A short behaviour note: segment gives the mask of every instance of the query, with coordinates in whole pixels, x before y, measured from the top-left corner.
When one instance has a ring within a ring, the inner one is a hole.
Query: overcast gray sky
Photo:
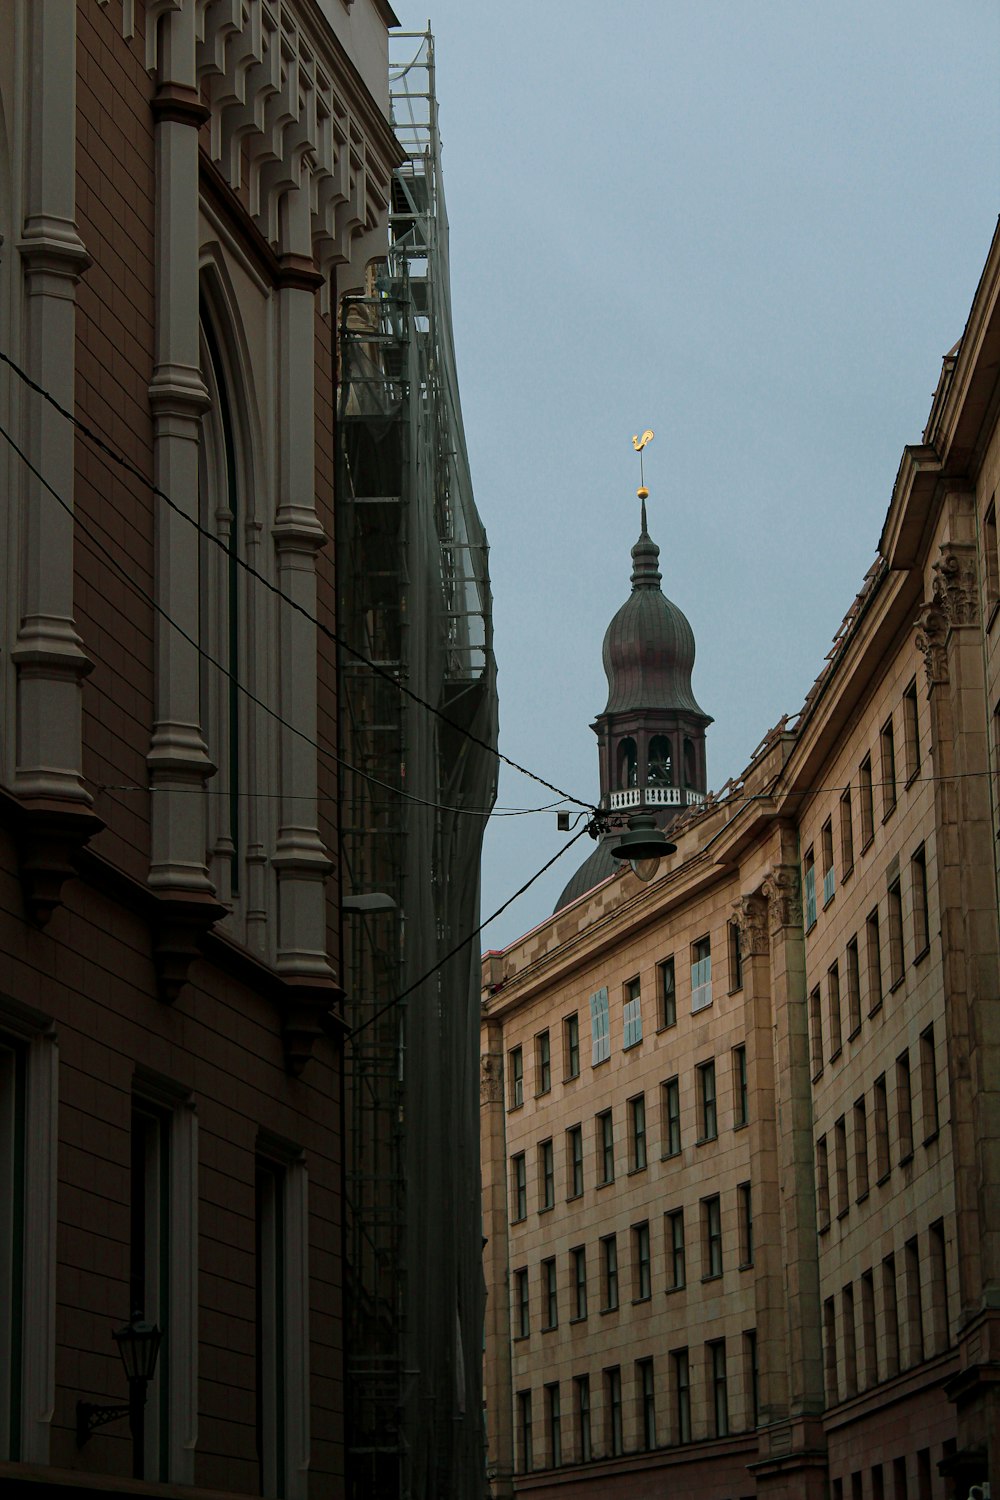
[[[596,741],[588,726],[607,700],[600,648],[608,621],[629,593],[630,549],[639,529],[632,433],[655,429],[646,467],[650,529],[660,547],[664,590],[689,616],[697,642],[694,693],[716,722],[708,731],[709,784],[715,788],[743,767],[767,728],[800,705],[874,554],[903,445],[919,440],[943,355],[960,337],[1000,209],[1000,7],[992,0],[575,0],[393,0],[404,28],[434,28],[459,373],[476,498],[490,537],[502,750],[579,797],[598,797]],[[549,814],[491,820],[484,861],[483,911],[489,915],[566,841]],[[591,843],[583,840],[483,935],[484,947],[501,947],[543,919]],[[529,780],[503,772],[500,806],[533,806],[548,799]]]

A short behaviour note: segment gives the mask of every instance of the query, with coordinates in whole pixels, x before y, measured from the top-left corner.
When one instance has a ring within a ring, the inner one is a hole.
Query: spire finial
[[[645,447],[654,437],[653,429],[646,429],[641,437],[634,435],[632,439],[634,449],[639,454],[640,462],[640,486],[637,492],[637,496],[641,502],[641,529],[644,534],[647,530],[646,501],[649,492],[644,483],[643,452]]]

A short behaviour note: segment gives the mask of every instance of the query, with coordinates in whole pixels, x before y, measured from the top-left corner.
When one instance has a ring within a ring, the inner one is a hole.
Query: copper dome
[[[604,714],[647,709],[676,709],[692,713],[712,722],[695,701],[690,680],[695,658],[695,642],[691,626],[682,611],[662,594],[658,564],[659,550],[644,527],[633,551],[632,593],[613,618],[604,637],[603,660],[610,691]]]

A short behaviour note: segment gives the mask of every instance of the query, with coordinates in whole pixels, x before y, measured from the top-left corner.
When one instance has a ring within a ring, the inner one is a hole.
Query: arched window
[[[697,780],[697,760],[695,746],[689,738],[685,738],[683,746],[684,768],[684,783],[686,788],[694,788]]]
[[[637,754],[635,740],[629,737],[619,742],[618,749],[618,769],[617,780],[619,789],[634,788],[637,784]]]
[[[649,748],[647,766],[647,785],[652,786],[668,787],[673,785],[673,773],[671,745],[668,736],[658,735],[652,738]]]
[[[199,459],[200,522],[217,540],[202,539],[200,589],[200,636],[204,651],[201,667],[202,721],[211,756],[218,769],[211,801],[209,855],[214,879],[221,899],[237,899],[240,892],[241,832],[240,804],[242,696],[240,690],[240,608],[239,527],[241,523],[239,451],[224,357],[205,303],[201,306],[202,371],[212,404],[203,419]]]

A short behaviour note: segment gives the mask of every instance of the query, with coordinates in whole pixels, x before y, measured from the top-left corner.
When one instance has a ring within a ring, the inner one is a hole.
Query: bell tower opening
[[[672,751],[669,738],[663,735],[654,735],[650,742],[647,766],[647,785],[658,787],[669,787],[673,785],[673,766]]]
[[[633,738],[629,737],[620,741],[618,748],[618,766],[617,777],[618,789],[623,790],[634,788],[637,784],[638,766],[636,744]]]

